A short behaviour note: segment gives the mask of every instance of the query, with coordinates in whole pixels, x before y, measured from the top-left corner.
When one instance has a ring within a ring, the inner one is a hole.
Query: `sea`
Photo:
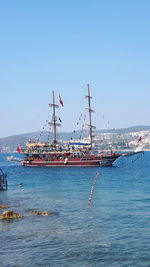
[[[123,157],[117,160],[113,167],[28,167],[22,166],[17,162],[7,162],[6,158],[9,154],[0,154],[0,166],[7,175],[8,185],[8,191],[0,191],[0,204],[7,205],[9,210],[20,213],[23,217],[19,219],[0,220],[0,267],[36,266],[67,267],[104,267],[102,266],[124,267],[128,266],[145,267],[150,266],[150,152],[144,152],[144,154],[139,154],[128,157]],[[48,211],[53,213],[49,216],[33,215],[31,211]],[[0,213],[4,212],[1,208]]]

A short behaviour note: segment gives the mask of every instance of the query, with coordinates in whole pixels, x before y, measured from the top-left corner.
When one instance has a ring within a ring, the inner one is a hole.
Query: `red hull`
[[[51,160],[36,160],[38,159],[32,160],[34,159],[30,160],[29,158],[22,161],[21,164],[24,166],[42,166],[55,167],[60,166],[58,167],[76,166],[80,167],[81,166],[112,166],[112,165],[117,158],[121,156],[119,155],[115,155],[117,156],[101,156],[103,157],[97,156],[90,156],[86,159],[79,158],[75,159],[68,159],[67,162],[63,159],[61,160],[57,159]]]
[[[76,166],[78,167],[86,166],[84,167],[88,166],[96,166],[96,167],[100,166],[99,161],[100,160],[69,160],[66,162],[59,160],[48,161],[36,160],[28,161],[30,160],[24,160],[20,163],[24,166],[39,166],[56,167],[72,167],[70,166],[74,167]]]

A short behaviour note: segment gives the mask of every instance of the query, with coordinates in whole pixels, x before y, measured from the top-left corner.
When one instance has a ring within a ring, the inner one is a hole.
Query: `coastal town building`
[[[117,132],[105,132],[101,133],[97,131],[93,140],[95,149],[108,150],[106,149],[118,150],[135,149],[140,146],[142,150],[149,150],[150,148],[150,130],[145,130],[141,131],[138,131],[125,133],[123,132],[121,133]],[[15,152],[18,145],[23,145],[30,139],[28,135],[27,134],[26,139],[21,139],[23,138],[19,135],[15,137],[3,138],[0,139],[0,152],[3,153]],[[70,142],[75,146],[79,143],[87,144],[88,146],[89,139],[88,137],[70,139],[65,137],[60,139],[60,143],[66,144],[66,147]],[[37,134],[37,139],[38,137],[38,132]]]

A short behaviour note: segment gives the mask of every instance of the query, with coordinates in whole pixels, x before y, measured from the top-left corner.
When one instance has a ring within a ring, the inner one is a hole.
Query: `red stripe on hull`
[[[99,161],[95,161],[89,160],[91,161],[67,161],[67,163],[64,163],[64,161],[53,161],[49,162],[43,161],[44,162],[40,161],[22,161],[22,163],[21,164],[25,166],[44,166],[53,167],[57,166],[61,167],[74,166],[100,166],[99,163]]]

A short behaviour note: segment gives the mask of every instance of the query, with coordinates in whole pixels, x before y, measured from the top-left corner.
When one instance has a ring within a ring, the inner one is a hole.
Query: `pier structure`
[[[0,167],[0,190],[7,190],[7,175],[5,174],[4,173]]]

